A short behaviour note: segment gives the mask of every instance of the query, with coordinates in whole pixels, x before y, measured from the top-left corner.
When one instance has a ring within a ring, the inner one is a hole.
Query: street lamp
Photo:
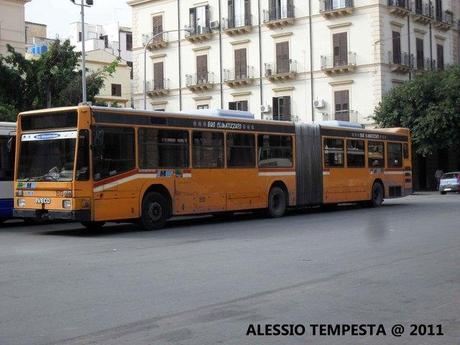
[[[176,29],[163,31],[155,34],[145,43],[144,48],[144,79],[143,92],[143,96],[144,110],[146,110],[146,107],[147,81],[146,71],[147,67],[147,48],[150,43],[157,37],[166,33],[175,32],[185,31],[190,33],[193,31],[189,28],[185,28],[181,29]]]
[[[81,27],[82,36],[81,34],[82,48],[82,102],[83,104],[87,103],[86,77],[85,56],[85,34],[84,11],[84,7],[91,7],[92,4],[93,6],[93,0],[85,0],[86,4],[85,6],[84,0],[79,0],[82,2],[79,4],[74,1],[76,0],[70,0],[73,4],[81,7]]]

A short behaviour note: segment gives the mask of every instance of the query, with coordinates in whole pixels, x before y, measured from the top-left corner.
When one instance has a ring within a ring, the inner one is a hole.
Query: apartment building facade
[[[25,4],[32,0],[0,0],[0,54],[7,54],[7,45],[11,45],[17,52],[24,54],[26,46],[25,41]]]
[[[385,92],[427,70],[441,69],[450,64],[458,63],[459,41],[458,21],[460,10],[457,0],[221,0],[209,0],[201,2],[182,0],[128,0],[133,10],[133,56],[134,74],[133,91],[135,108],[143,108],[144,72],[144,46],[147,50],[146,73],[147,109],[174,111],[189,109],[216,108],[248,110],[259,118],[300,121],[336,120],[355,121],[372,126],[372,114]]]

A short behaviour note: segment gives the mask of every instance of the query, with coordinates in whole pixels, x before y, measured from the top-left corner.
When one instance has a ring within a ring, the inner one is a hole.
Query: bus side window
[[[78,151],[77,156],[76,179],[78,181],[87,181],[89,178],[89,130],[80,130],[79,134]]]
[[[99,180],[116,175],[117,175],[135,168],[135,163],[134,128],[120,127],[99,127],[103,129],[104,137],[102,147],[98,148],[97,153],[94,157],[94,180]]]
[[[382,142],[377,142],[369,141],[368,144],[368,164],[369,168],[384,168],[384,143]]]
[[[323,145],[324,153],[324,164],[326,168],[333,167],[344,167],[344,140],[340,139],[324,139],[324,147]]]
[[[293,158],[292,139],[290,136],[270,135],[258,135],[259,167],[263,168],[280,167],[293,167]]]
[[[189,135],[188,131],[180,130],[165,130],[153,128],[140,128],[138,132],[139,150],[139,168],[144,169],[171,168],[189,168]]]
[[[387,146],[388,149],[387,162],[389,168],[401,168],[403,165],[403,161],[402,156],[403,158],[402,149],[402,145],[398,143],[388,143]]]
[[[365,145],[363,140],[347,140],[347,167],[360,168],[365,167]]]
[[[14,155],[15,150],[14,145],[10,152],[8,149],[8,143],[9,137],[0,137],[0,181],[11,181],[13,178]]]
[[[199,131],[194,131],[192,135],[192,166],[195,168],[224,168],[224,134],[221,132]]]
[[[254,168],[255,164],[255,136],[252,134],[228,133],[226,141],[227,153],[227,167],[232,168]]]

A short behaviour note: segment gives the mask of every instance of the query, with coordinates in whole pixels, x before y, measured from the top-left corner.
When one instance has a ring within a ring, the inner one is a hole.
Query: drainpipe
[[[259,78],[260,100],[260,106],[261,120],[263,116],[261,110],[261,109],[264,103],[263,86],[263,61],[262,46],[261,17],[261,0],[258,0],[258,32],[259,54]]]
[[[222,27],[221,23],[222,21],[222,17],[221,0],[219,0],[218,3],[219,26],[219,66],[220,86],[220,108],[223,109],[224,107],[223,86],[223,67],[222,46]]]
[[[313,39],[312,30],[312,7],[311,0],[309,0],[309,31],[310,59],[310,80],[311,102],[311,106],[312,122],[316,121],[315,120],[314,105],[314,82],[313,77],[314,79],[313,62],[313,46],[312,37]]]
[[[430,20],[429,27],[429,35],[430,53],[430,70],[432,71],[434,66],[433,65],[433,48],[432,31],[432,23]],[[432,6],[431,0],[429,2],[430,10],[431,12],[431,4]]]
[[[408,44],[409,63],[410,66],[409,71],[409,81],[412,80],[412,67],[413,69],[412,63],[411,44],[411,40],[410,21],[410,16],[408,16],[407,19],[407,26]]]
[[[181,112],[183,107],[182,100],[182,74],[181,53],[181,40],[180,31],[178,31],[178,59],[179,87],[179,109]],[[177,8],[178,30],[182,29],[181,28],[180,11],[180,0],[177,0]]]

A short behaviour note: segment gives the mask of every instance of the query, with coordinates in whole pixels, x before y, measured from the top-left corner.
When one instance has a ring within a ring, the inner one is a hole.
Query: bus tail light
[[[63,200],[62,203],[62,207],[66,209],[70,209],[71,207],[71,200]]]

